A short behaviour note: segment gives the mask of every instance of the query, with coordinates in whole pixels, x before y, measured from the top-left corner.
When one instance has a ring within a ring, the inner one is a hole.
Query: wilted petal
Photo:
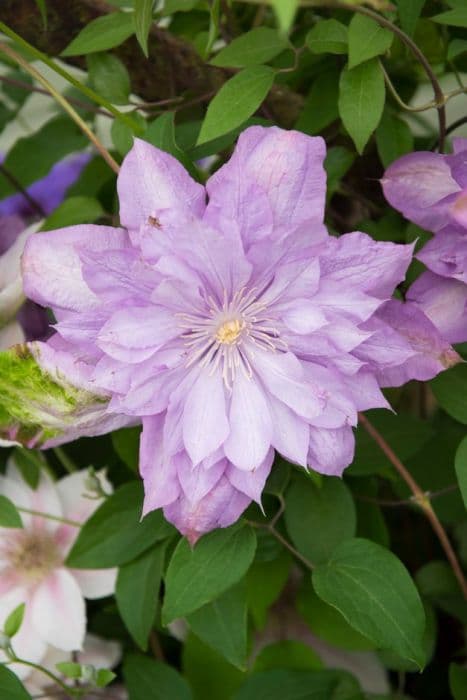
[[[172,156],[158,149],[141,139],[134,139],[134,145],[122,163],[117,183],[120,205],[120,219],[123,226],[134,231],[138,230],[141,225],[148,223],[149,217],[157,218],[160,211],[169,208],[201,216],[205,207],[205,192],[203,187],[192,179],[180,163]]]
[[[31,608],[32,620],[37,633],[50,644],[65,651],[81,650],[84,639],[86,624],[86,614],[83,596],[75,579],[68,570],[61,568],[53,571],[44,582],[40,584],[34,593],[31,602]]]

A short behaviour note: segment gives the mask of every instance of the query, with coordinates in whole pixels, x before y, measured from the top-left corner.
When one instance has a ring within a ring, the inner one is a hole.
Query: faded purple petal
[[[451,343],[459,343],[467,341],[467,285],[456,280],[441,277],[427,270],[411,286],[407,295],[407,300],[412,301],[420,308],[446,340]]]
[[[460,228],[446,227],[430,240],[421,250],[417,256],[429,269],[441,276],[456,279],[467,284],[467,231]]]

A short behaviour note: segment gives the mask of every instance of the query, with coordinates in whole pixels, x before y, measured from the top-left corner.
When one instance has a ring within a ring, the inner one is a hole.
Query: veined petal
[[[152,217],[157,219],[158,211],[171,208],[201,216],[205,207],[205,192],[203,187],[194,181],[180,163],[171,155],[156,148],[144,140],[135,139],[133,147],[123,161],[117,182],[120,205],[120,219],[123,226],[136,231]]]
[[[122,229],[88,224],[70,227],[33,235],[27,241],[23,255],[22,264],[24,291],[27,296],[43,306],[62,309],[81,311],[91,308],[98,308],[101,303],[85,282],[82,275],[79,251],[80,246],[87,251],[99,251],[124,247],[128,242],[127,232]]]
[[[407,300],[412,301],[420,308],[447,341],[451,343],[458,343],[467,341],[467,285],[456,280],[441,277],[427,270],[411,286],[407,294]]]
[[[308,463],[311,468],[320,473],[332,476],[341,476],[345,468],[352,462],[354,454],[355,442],[352,430],[349,426],[335,429],[324,429],[310,428],[310,440],[308,458]]]
[[[326,176],[323,167],[325,145],[322,137],[310,137],[296,131],[285,131],[276,127],[267,128],[255,126],[247,129],[242,133],[230,161],[218,170],[207,183],[209,198],[207,213],[213,208],[221,209],[226,217],[241,222],[243,236],[248,237],[245,242],[252,243],[264,235],[262,227],[258,228],[256,235],[253,227],[244,221],[245,200],[259,187],[267,196],[273,214],[274,238],[306,226],[314,242],[324,239],[327,235],[323,224]]]
[[[229,464],[226,470],[226,474],[230,482],[236,489],[244,494],[249,498],[259,504],[261,501],[261,495],[268,476],[269,476],[274,458],[274,450],[270,449],[265,459],[259,467],[252,471],[248,471],[237,469],[234,465]]]
[[[98,346],[107,354],[117,360],[132,363],[148,359],[154,352],[168,341],[180,334],[180,330],[172,313],[164,309],[150,305],[142,307],[130,307],[116,311],[102,328],[98,337]]]
[[[149,512],[173,502],[178,496],[180,492],[176,466],[164,452],[163,437],[164,415],[147,416],[143,420],[143,431],[141,435],[139,468],[143,479],[145,496],[143,507],[143,516]]]

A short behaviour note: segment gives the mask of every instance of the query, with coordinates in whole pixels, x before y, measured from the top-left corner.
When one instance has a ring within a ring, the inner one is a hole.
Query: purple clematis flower
[[[241,135],[232,158],[209,179],[205,192],[173,157],[138,139],[123,163],[118,180],[121,228],[83,225],[32,236],[22,259],[26,295],[54,311],[60,352],[56,354],[56,370],[66,377],[72,355],[87,367],[87,385],[110,397],[107,412],[143,421],[140,467],[145,484],[145,512],[163,506],[165,514],[192,542],[209,529],[234,523],[252,499],[258,502],[273,460],[274,448],[291,461],[329,475],[339,475],[352,460],[354,448],[353,430],[359,410],[389,406],[380,390],[385,372],[413,360],[432,363],[424,375],[432,376],[452,361],[446,343],[427,354],[376,312],[384,308],[412,259],[412,246],[377,242],[360,232],[330,238],[323,224],[325,197],[324,140],[276,128],[251,127]]]
[[[435,233],[434,237],[424,246],[417,256],[429,269],[410,288],[406,299],[412,302],[425,314],[448,341],[454,343],[467,341],[467,139],[460,138],[453,141],[454,153],[450,155],[421,152],[409,154],[397,160],[387,169],[382,180],[383,189],[387,200],[407,218],[424,228]]]

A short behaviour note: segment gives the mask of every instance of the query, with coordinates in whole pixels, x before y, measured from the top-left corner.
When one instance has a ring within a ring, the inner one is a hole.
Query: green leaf
[[[3,164],[22,186],[26,187],[48,174],[53,165],[70,153],[84,148],[87,144],[87,139],[78,127],[67,117],[57,117],[48,122],[38,131],[30,136],[19,138],[9,152]],[[12,184],[0,175],[0,199],[16,191]]]
[[[31,696],[24,687],[16,675],[4,665],[0,663],[0,698],[4,698],[6,700],[32,700]]]
[[[417,590],[409,574],[398,558],[388,550],[368,540],[357,538],[340,543],[329,561],[313,570],[313,584],[317,594],[327,603],[340,611],[350,625],[383,649],[388,649],[413,662],[421,669],[425,662],[423,639],[425,627],[425,613]]]
[[[342,146],[336,146],[328,148],[324,164],[327,175],[327,198],[330,199],[339,188],[340,181],[351,167],[355,159],[355,153]]]
[[[352,538],[355,534],[356,528],[356,515],[355,508],[351,494],[344,482],[340,479],[335,477],[326,477],[320,489],[301,475],[297,475],[287,490],[285,498],[286,505],[285,512],[285,519],[287,530],[294,544],[301,554],[315,564],[325,562],[332,553],[336,546],[346,539]]]
[[[254,673],[243,685],[235,695],[233,700],[329,700],[333,698],[341,700],[364,700],[358,685],[352,676],[343,671],[325,670],[308,671],[292,670],[281,670],[275,669],[269,671]]]
[[[138,126],[138,131],[129,127],[129,126],[118,119],[114,120],[111,127],[111,135],[112,141],[116,149],[122,156],[126,155],[133,145],[135,135],[140,135],[144,133],[147,127],[146,119],[139,114],[134,114],[133,117]]]
[[[154,0],[133,0],[134,6],[134,19],[136,36],[145,56],[148,57],[148,40],[149,34],[153,20],[153,10]]]
[[[417,23],[426,0],[396,0],[400,22],[403,30],[410,36],[412,36],[415,30]]]
[[[197,173],[192,161],[178,145],[175,136],[174,112],[166,112],[153,121],[149,124],[143,137],[148,142],[172,155],[179,160],[186,169],[190,172],[193,177],[197,178]]]
[[[192,549],[186,539],[180,540],[171,558],[165,580],[166,590],[162,613],[163,624],[167,624],[175,619],[189,614],[216,598],[236,583],[247,571],[253,559],[256,546],[256,537],[253,529],[240,523],[229,528],[216,530],[202,537]]]
[[[451,416],[461,423],[467,424],[467,363],[461,363],[438,375],[435,379],[431,381],[431,386],[434,394],[441,407]]]
[[[135,32],[135,27],[132,13],[122,12],[111,12],[95,19],[88,23],[62,52],[61,56],[72,56],[81,55],[108,50],[121,44]]]
[[[365,15],[355,14],[350,23],[348,31],[349,59],[349,68],[351,69],[365,61],[385,53],[391,45],[394,37],[392,32],[382,27],[376,22]]]
[[[123,565],[133,560],[157,542],[165,539],[172,534],[173,528],[164,520],[161,510],[151,512],[141,520],[143,488],[140,482],[131,482],[122,486],[104,502],[84,525],[67,559],[67,565],[73,568],[109,568]]]
[[[115,596],[119,612],[128,630],[135,641],[145,652],[147,648],[149,634],[154,623],[159,599],[159,591],[163,569],[167,542],[163,541],[143,554],[133,561],[121,567],[118,574]]]
[[[35,0],[37,6],[40,12],[42,20],[44,30],[47,30],[48,23],[47,18],[47,13],[46,0]]]
[[[111,436],[113,447],[115,451],[123,462],[134,472],[138,472],[139,456],[139,449],[141,430],[140,426],[126,428],[113,432]]]
[[[76,662],[59,662],[55,664],[56,669],[64,676],[71,679],[76,679],[81,678],[83,669],[81,664]]]
[[[257,628],[262,628],[266,623],[268,609],[278,598],[286,583],[288,578],[291,564],[291,556],[283,549],[281,549],[279,556],[271,561],[259,561],[255,560],[246,575],[247,595],[248,607]]]
[[[43,454],[39,451],[18,447],[14,450],[13,455],[14,463],[18,468],[24,481],[29,485],[31,489],[36,490],[40,478],[41,470],[46,464]]]
[[[376,131],[376,142],[379,156],[384,167],[388,167],[393,161],[405,154],[411,152],[414,148],[414,143],[411,131],[407,123],[402,119],[386,110],[385,110],[379,125]]]
[[[266,27],[257,27],[234,39],[215,56],[211,61],[212,65],[223,67],[235,67],[242,68],[266,63],[283,51],[291,46],[288,40],[274,29]]]
[[[448,44],[447,59],[449,62],[455,59],[459,56],[467,52],[467,40],[463,39],[454,39]]]
[[[460,444],[457,450],[455,458],[455,469],[462,497],[466,508],[467,508],[467,435]]]
[[[225,83],[210,103],[197,141],[198,145],[207,142],[225,134],[239,126],[259,108],[274,83],[275,72],[272,68],[265,66],[254,66],[249,68],[245,68]]]
[[[467,696],[467,667],[454,663],[450,663],[449,668],[449,685],[453,700],[464,700]]]
[[[192,695],[189,686],[180,674],[172,667],[159,661],[145,657],[131,654],[124,661],[123,672],[129,694],[129,700],[192,700]]]
[[[338,106],[338,88],[339,74],[336,67],[319,74],[313,83],[310,91],[306,99],[301,113],[295,125],[295,128],[309,135],[314,135],[319,133],[339,117]]]
[[[22,520],[19,512],[13,502],[5,496],[0,494],[0,527],[9,528],[22,528],[23,526]]]
[[[403,460],[417,453],[430,439],[433,435],[433,428],[426,422],[407,414],[400,413],[396,415],[386,411],[369,411],[366,415],[376,429],[380,432],[396,454]],[[365,475],[379,473],[392,475],[394,470],[391,463],[374,440],[368,433],[363,426],[359,425],[356,431],[356,447],[354,460],[348,473],[352,475]]]
[[[4,624],[3,628],[4,632],[7,637],[12,638],[17,634],[21,627],[24,617],[25,609],[25,605],[26,604],[22,603],[13,610],[8,616]]]
[[[188,616],[188,621],[193,632],[203,641],[224,657],[233,665],[246,671],[247,641],[247,614],[246,591],[244,583],[232,587],[213,601],[200,608]]]
[[[98,688],[103,688],[110,684],[116,677],[116,674],[108,669],[105,668],[97,670],[95,683]]]
[[[319,669],[323,668],[323,664],[318,655],[308,644],[293,640],[286,640],[270,644],[262,649],[255,660],[253,670],[257,672],[271,670],[277,668],[285,669],[302,670]]]
[[[279,27],[283,33],[288,33],[292,26],[299,3],[299,0],[270,0],[270,3],[275,11]]]
[[[46,219],[40,231],[47,231],[77,224],[87,223],[91,223],[102,217],[105,213],[99,201],[93,197],[83,196],[70,197],[62,202]]]
[[[113,54],[107,53],[92,53],[87,56],[87,63],[91,87],[104,98],[113,104],[124,105],[128,103],[131,86],[129,74],[125,66],[119,58]]]
[[[439,14],[431,18],[435,22],[442,24],[459,27],[467,28],[467,7],[459,7],[449,11]]]
[[[320,21],[311,29],[306,38],[306,44],[310,51],[315,54],[329,53],[336,54],[347,54],[348,48],[348,28],[343,24],[334,19]]]
[[[383,112],[385,97],[385,85],[381,66],[376,58],[363,63],[352,69],[346,68],[342,71],[339,86],[339,98],[338,105],[341,118],[345,127],[354,141],[357,150],[361,155],[371,135],[377,127]]]
[[[315,635],[335,647],[350,651],[367,651],[375,649],[375,644],[353,628],[339,611],[319,598],[313,588],[311,579],[304,581],[297,596],[297,610]]]
[[[209,646],[203,643],[200,639],[190,632],[183,646],[182,655],[182,666],[184,675],[188,680],[193,691],[195,700],[220,699],[224,700],[231,699],[233,694],[241,684],[247,675],[227,662],[223,656],[216,652]]]

